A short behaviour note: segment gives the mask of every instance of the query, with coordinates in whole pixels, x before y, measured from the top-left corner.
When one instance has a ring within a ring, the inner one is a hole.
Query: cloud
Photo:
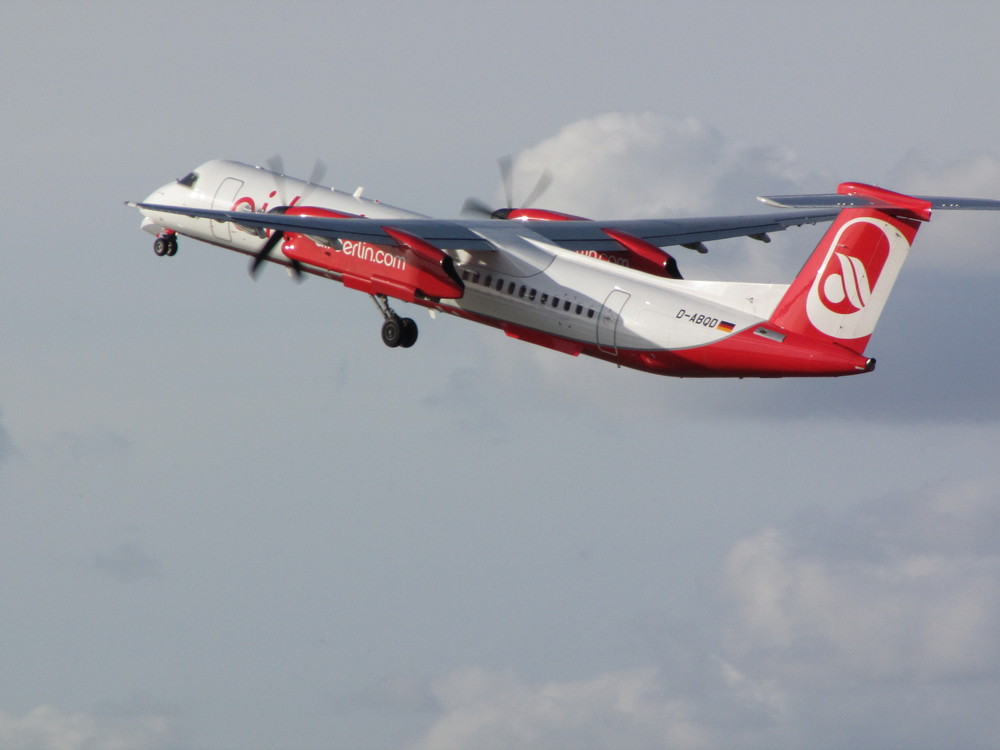
[[[736,544],[726,560],[726,579],[735,601],[739,628],[733,635],[733,648],[776,654],[784,667],[817,668],[824,673],[883,679],[913,679],[927,682],[1000,676],[1000,542],[1000,515],[994,509],[1000,495],[998,488],[967,485],[915,498],[908,512],[897,502],[886,502],[870,508],[854,508],[859,519],[814,519],[828,532],[810,540],[771,528]]]
[[[540,749],[593,750],[617,748],[704,748],[710,746],[703,730],[692,717],[690,707],[683,701],[670,698],[664,695],[656,669],[645,669],[608,673],[580,681],[528,684],[509,674],[495,673],[479,669],[464,669],[453,672],[434,686],[434,692],[444,712],[420,741],[410,746],[412,750],[486,750],[515,747],[525,750]]]
[[[89,750],[93,748],[104,750],[158,750],[169,746],[169,727],[165,718],[152,716],[123,720],[103,719],[81,713],[65,713],[51,706],[38,706],[22,716],[0,712],[0,746],[7,750]]]
[[[629,112],[609,112],[571,124],[552,137],[518,154],[513,174],[524,189],[515,191],[515,202],[525,194],[541,172],[549,169],[555,178],[541,201],[548,207],[578,212],[596,218],[635,218],[703,215],[723,211],[745,213],[760,207],[753,198],[761,192],[794,192],[807,183],[821,183],[824,177],[806,168],[792,150],[771,146],[745,146],[729,142],[719,131],[698,118]]]
[[[789,732],[803,738],[821,736],[829,724],[841,727],[820,746],[851,745],[851,731],[901,744],[917,726],[927,731],[910,746],[929,747],[943,731],[952,747],[976,747],[977,737],[1000,730],[1000,723],[993,712],[974,720],[974,708],[1000,697],[1000,483],[971,482],[908,496],[900,496],[811,516],[786,529],[769,528],[736,543],[725,560],[724,577],[733,615],[723,648],[722,666],[732,677],[732,683],[778,711]],[[862,694],[869,707],[855,704]]]
[[[1000,698],[1000,480],[971,480],[800,515],[785,525],[765,529],[736,541],[721,562],[721,606],[695,632],[685,633],[669,622],[649,628],[643,638],[663,641],[650,666],[598,674],[573,681],[532,683],[509,673],[476,668],[458,669],[420,693],[426,706],[436,705],[439,716],[410,750],[464,750],[468,748],[682,748],[727,747],[787,749],[807,746],[824,750],[852,746],[919,749],[987,747],[1000,730],[1000,718],[993,709]]]

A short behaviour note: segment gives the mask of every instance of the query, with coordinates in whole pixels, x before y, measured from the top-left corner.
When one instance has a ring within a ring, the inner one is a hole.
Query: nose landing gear
[[[154,252],[157,256],[174,256],[177,252],[178,246],[176,234],[172,232],[165,232],[154,240],[153,248]]]
[[[381,331],[382,340],[385,345],[391,348],[401,347],[406,348],[412,347],[416,342],[418,334],[417,324],[411,318],[401,318],[390,308],[386,295],[370,295],[383,316],[384,320]]]

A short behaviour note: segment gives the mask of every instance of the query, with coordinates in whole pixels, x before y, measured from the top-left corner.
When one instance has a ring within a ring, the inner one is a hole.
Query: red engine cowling
[[[644,272],[673,279],[682,279],[675,259],[667,252],[638,237],[610,228],[605,228],[601,230],[626,250],[630,266]]]
[[[411,302],[418,298],[460,298],[464,292],[464,286],[454,269],[453,261],[444,251],[408,233],[387,226],[382,228],[392,240],[392,244],[378,244],[346,239],[328,242],[302,234],[290,232],[286,233],[281,251],[290,259],[329,270],[339,274],[345,286],[371,294],[383,294]],[[338,218],[358,218],[354,215],[321,208],[296,206],[286,210],[286,215]]]
[[[505,208],[493,212],[492,217],[500,219],[514,220],[557,221],[586,221],[586,218],[565,213],[544,209],[522,208]]]
[[[648,273],[668,278],[678,279],[682,278],[674,258],[663,250],[639,238],[611,228],[604,228],[603,232],[618,243],[622,250],[609,253],[604,253],[595,250],[577,251],[592,257],[633,268]],[[584,217],[545,209],[523,208],[511,208],[495,210],[492,215],[500,219],[528,221],[590,221]]]

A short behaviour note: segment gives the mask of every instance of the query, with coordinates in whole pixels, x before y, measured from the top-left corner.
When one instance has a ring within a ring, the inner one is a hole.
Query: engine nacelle
[[[631,267],[651,274],[674,279],[682,279],[676,260],[668,253],[662,249],[640,238],[612,228],[605,228],[601,231],[627,250],[627,258]]]
[[[497,210],[492,213],[493,218],[510,220],[533,221],[586,221],[586,218],[565,213],[544,209],[522,208],[506,208]]]
[[[286,231],[281,249],[287,257],[298,262],[326,269],[340,275],[343,285],[371,294],[383,294],[411,302],[418,298],[461,298],[464,293],[464,286],[454,269],[453,260],[440,249],[415,236],[387,226],[383,228],[392,240],[393,244],[377,244],[356,240],[344,239],[333,241]],[[314,207],[295,207],[286,210],[286,215],[294,215],[339,218],[349,218],[353,215]]]
[[[675,259],[670,254],[638,237],[610,228],[604,228],[603,232],[617,243],[623,250],[609,253],[603,253],[599,251],[578,251],[591,257],[637,269],[644,272],[663,277],[677,279],[682,278]],[[523,208],[505,208],[493,212],[492,217],[499,219],[530,221],[590,221],[587,218],[545,209]]]

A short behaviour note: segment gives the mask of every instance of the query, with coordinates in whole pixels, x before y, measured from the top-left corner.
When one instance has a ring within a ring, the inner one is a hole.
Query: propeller
[[[281,156],[276,154],[266,160],[269,171],[276,174],[275,182],[277,196],[282,206],[287,206],[288,202],[284,182],[278,180],[278,176],[285,177],[283,162]],[[318,187],[326,172],[326,166],[323,160],[316,158],[308,180],[308,187],[299,199],[298,203],[305,203],[312,191]]]
[[[513,171],[513,160],[511,156],[506,155],[499,158],[498,162],[506,204],[505,208],[493,209],[482,200],[472,197],[468,198],[465,202],[462,209],[462,214],[481,216],[496,219],[506,219],[514,208]],[[528,208],[541,197],[551,184],[554,178],[550,170],[545,169],[541,174],[533,187],[519,208]]]
[[[262,265],[268,260],[273,249],[282,241],[284,233],[279,230],[275,230],[261,249],[254,255],[249,268],[249,275],[256,280]],[[296,281],[301,281],[303,277],[303,273],[301,265],[297,260],[290,259],[290,267]],[[267,213],[283,213],[283,206],[276,209],[272,209]]]
[[[285,194],[284,171],[283,161],[280,155],[273,155],[266,160],[267,167],[275,176],[276,191],[280,205],[269,209],[268,213],[284,213],[288,207],[288,202]],[[255,253],[248,269],[252,278],[256,279],[264,262],[268,260],[275,247],[283,240],[284,232],[275,230],[261,249]],[[326,171],[326,165],[320,159],[316,159],[308,181],[308,187],[300,198],[299,202],[304,202],[311,192],[318,186]],[[296,281],[301,281],[304,277],[302,266],[298,260],[290,259],[290,268]]]

